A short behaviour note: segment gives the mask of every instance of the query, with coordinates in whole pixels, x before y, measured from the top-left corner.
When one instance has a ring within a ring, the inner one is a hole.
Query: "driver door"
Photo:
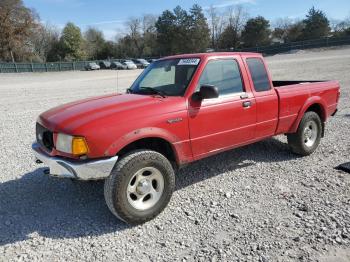
[[[215,153],[219,151],[223,151],[248,142],[254,139],[255,135],[256,119],[256,105],[254,97],[252,93],[246,91],[240,70],[240,66],[242,66],[242,62],[240,57],[234,57],[229,59],[215,59],[209,60],[201,75],[196,91],[199,91],[201,85],[207,84],[217,86],[219,93],[219,98],[206,99],[199,102],[193,101],[190,97],[189,106],[189,116],[190,136],[193,155],[195,159],[199,159]]]

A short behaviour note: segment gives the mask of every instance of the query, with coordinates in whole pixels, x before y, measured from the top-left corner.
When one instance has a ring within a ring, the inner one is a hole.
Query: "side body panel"
[[[196,87],[202,71],[209,60],[231,58],[236,60],[241,70],[241,76],[245,89],[245,93],[237,93],[223,96],[218,98],[199,101],[193,101],[189,95],[189,103],[188,107],[189,113],[189,125],[191,142],[194,159],[199,159],[240,145],[246,143],[255,139],[256,109],[256,105],[253,93],[251,91],[248,77],[243,65],[243,62],[240,56],[226,56],[224,57],[212,57],[202,62],[202,66],[197,72],[197,77],[190,88],[194,91]],[[243,102],[251,102],[251,107],[243,107]]]

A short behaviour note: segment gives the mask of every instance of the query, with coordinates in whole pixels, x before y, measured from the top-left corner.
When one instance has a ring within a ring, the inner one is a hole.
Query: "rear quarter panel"
[[[304,114],[310,106],[316,104],[320,105],[322,112],[322,121],[326,122],[329,116],[334,113],[337,107],[338,100],[339,84],[337,81],[328,81],[324,82],[306,83],[275,88],[280,99],[279,110],[279,122],[276,134],[287,133],[295,133]]]

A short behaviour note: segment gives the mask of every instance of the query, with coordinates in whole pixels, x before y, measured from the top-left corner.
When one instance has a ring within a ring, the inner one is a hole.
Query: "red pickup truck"
[[[105,199],[111,212],[120,219],[131,224],[143,223],[157,216],[168,204],[175,186],[175,173],[181,166],[217,153],[259,141],[280,134],[286,134],[292,151],[297,154],[305,156],[314,152],[324,134],[325,123],[328,118],[336,113],[340,93],[338,81],[272,81],[263,58],[260,54],[250,53],[211,53],[171,56],[153,62],[136,80],[125,94],[114,94],[91,98],[66,104],[52,109],[40,115],[36,125],[36,142],[32,146],[38,162],[46,164],[50,169],[48,173],[55,176],[86,180],[105,179]]]

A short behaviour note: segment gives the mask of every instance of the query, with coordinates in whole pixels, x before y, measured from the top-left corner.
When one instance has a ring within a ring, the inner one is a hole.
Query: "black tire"
[[[287,135],[289,145],[294,153],[303,156],[307,156],[313,153],[317,148],[319,146],[323,130],[322,122],[318,114],[312,111],[310,111],[305,113],[300,123],[296,133],[290,134]],[[313,126],[317,128],[316,132],[317,132],[314,142],[311,144],[305,137],[305,130],[309,125]]]
[[[117,217],[127,223],[133,225],[141,224],[153,219],[162,212],[169,202],[175,187],[175,175],[171,164],[168,159],[158,152],[147,150],[138,150],[130,153],[122,158],[114,167],[109,177],[105,180],[104,191],[105,200],[111,212]],[[127,190],[131,180],[136,173],[141,169],[146,167],[155,168],[160,171],[164,181],[164,187],[159,200],[151,208],[144,210],[138,210],[129,203]]]

